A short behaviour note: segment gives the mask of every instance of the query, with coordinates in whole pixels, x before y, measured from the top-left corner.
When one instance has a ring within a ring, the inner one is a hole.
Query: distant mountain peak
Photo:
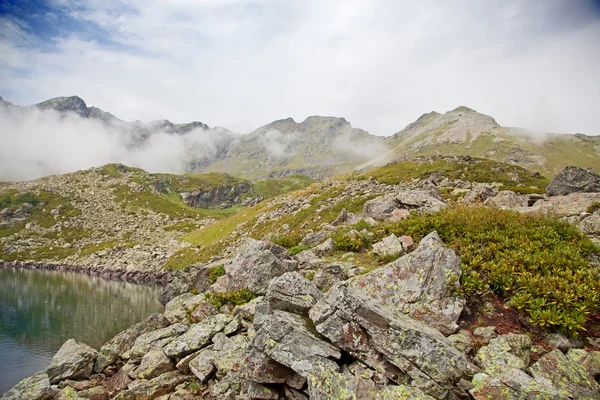
[[[90,112],[84,100],[78,96],[68,96],[64,97],[59,97],[48,100],[37,104],[36,107],[44,109],[52,109],[59,112],[73,112],[83,117],[88,117]]]
[[[465,106],[459,106],[453,110],[449,111],[449,113],[453,113],[468,112],[476,113],[476,111],[475,110]]]

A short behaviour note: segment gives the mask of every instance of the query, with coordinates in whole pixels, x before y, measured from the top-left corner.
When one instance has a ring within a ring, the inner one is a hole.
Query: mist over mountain
[[[319,179],[385,164],[394,160],[424,155],[467,155],[486,158],[521,166],[551,176],[568,164],[600,169],[600,139],[595,136],[554,134],[500,126],[492,117],[463,106],[442,114],[434,111],[425,114],[390,137],[376,136],[354,127],[345,118],[312,116],[301,122],[288,118],[269,123],[247,134],[239,134],[222,127],[211,127],[199,121],[177,124],[167,120],[126,122],[101,109],[89,106],[79,96],[54,98],[35,105],[19,106],[0,98],[0,139],[4,145],[0,148],[0,180],[6,181],[35,179],[42,176],[65,173],[115,162],[137,167],[153,172],[185,173],[196,172],[224,172],[252,179],[285,176],[300,173]]]

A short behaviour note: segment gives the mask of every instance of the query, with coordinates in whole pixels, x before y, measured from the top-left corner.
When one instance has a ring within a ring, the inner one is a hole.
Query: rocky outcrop
[[[398,220],[404,218],[412,212],[435,212],[440,210],[446,206],[442,198],[436,190],[422,191],[424,190],[410,190],[391,195],[385,195],[366,202],[363,211],[364,215],[379,220]]]
[[[251,181],[244,181],[234,185],[222,187],[218,187],[206,190],[201,190],[186,192],[182,192],[181,196],[184,202],[191,207],[200,208],[227,208],[238,204],[247,205],[255,203],[261,200],[254,193],[254,187]]]
[[[551,196],[566,195],[579,192],[600,192],[600,175],[590,170],[578,167],[568,166],[558,174],[555,177],[546,188],[546,193]]]
[[[50,381],[53,384],[66,379],[84,379],[89,378],[93,370],[94,363],[98,355],[96,350],[82,343],[79,343],[72,339],[66,341],[55,355],[52,360],[46,371]]]

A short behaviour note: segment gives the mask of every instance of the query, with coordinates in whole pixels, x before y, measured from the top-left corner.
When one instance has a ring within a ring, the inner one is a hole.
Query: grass
[[[298,174],[280,178],[268,179],[256,182],[254,184],[255,191],[257,195],[264,199],[268,199],[293,191],[303,189],[315,182],[313,179],[305,175]]]
[[[115,248],[118,244],[118,240],[111,240],[95,244],[88,244],[82,247],[79,254],[79,258],[86,258],[92,255],[93,253],[107,249]]]
[[[76,249],[57,246],[42,246],[7,254],[5,253],[0,256],[4,261],[17,261],[32,260],[36,261],[49,260],[62,260],[76,253]]]
[[[219,277],[224,276],[226,272],[223,264],[208,268],[208,273],[209,279],[211,283],[215,283]]]
[[[391,184],[397,184],[410,181],[417,178],[424,178],[434,173],[440,173],[450,179],[459,179],[483,183],[490,183],[495,182],[502,183],[502,190],[512,190],[518,193],[543,193],[550,181],[545,178],[534,178],[531,173],[523,168],[483,159],[474,159],[473,163],[460,162],[451,162],[444,159],[437,159],[430,162],[404,161],[390,164],[360,176],[359,179],[365,179],[371,177],[382,183]]]
[[[229,305],[233,306],[242,305],[247,303],[257,297],[246,288],[242,288],[242,289],[234,291],[224,293],[214,292],[205,292],[205,299],[210,303],[218,310],[225,305]]]
[[[598,270],[591,269],[587,258],[590,254],[600,251],[587,237],[566,222],[549,217],[525,215],[496,208],[456,206],[431,215],[412,215],[402,221],[385,225],[374,229],[379,238],[391,233],[411,235],[417,240],[436,229],[442,240],[460,255],[462,263],[461,287],[467,297],[490,290],[501,295],[513,306],[527,311],[533,324],[560,330],[572,335],[580,332],[589,315],[600,310],[600,274]]]

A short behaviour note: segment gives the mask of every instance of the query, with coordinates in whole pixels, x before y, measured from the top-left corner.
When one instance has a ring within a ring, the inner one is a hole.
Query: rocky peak
[[[52,109],[62,113],[72,112],[77,114],[82,117],[88,117],[90,112],[84,100],[77,96],[71,96],[67,97],[59,97],[45,101],[41,103],[37,104],[37,107],[44,109]]]

